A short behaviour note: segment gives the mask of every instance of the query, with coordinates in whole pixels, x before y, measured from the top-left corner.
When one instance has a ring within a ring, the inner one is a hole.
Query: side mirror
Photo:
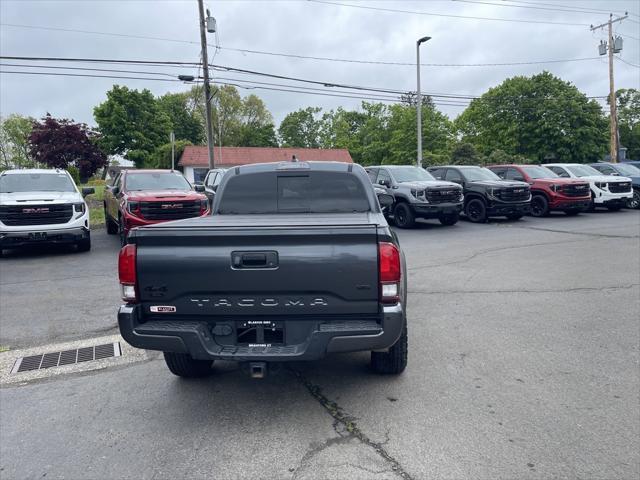
[[[195,184],[194,186],[194,190],[197,192],[201,193],[205,192],[205,186],[202,184]]]
[[[620,174],[616,172],[611,173],[612,176],[620,176]]]
[[[378,200],[381,206],[382,207],[386,207],[390,206],[394,204],[395,200],[393,196],[385,193],[381,193],[377,195]]]
[[[384,186],[388,188],[389,186],[390,188],[391,184],[389,180],[379,180],[379,184]]]
[[[83,187],[81,191],[82,196],[85,197],[88,195],[96,193],[95,192],[95,188],[93,187]]]
[[[118,195],[120,192],[120,190],[118,186],[113,186],[111,190],[112,194],[114,195]]]

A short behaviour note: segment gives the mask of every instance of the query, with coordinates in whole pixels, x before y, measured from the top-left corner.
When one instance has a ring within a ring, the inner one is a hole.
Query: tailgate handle
[[[257,268],[276,268],[278,265],[278,256],[276,251],[265,251],[263,252],[232,252],[232,267],[237,269],[248,268],[254,269]]]

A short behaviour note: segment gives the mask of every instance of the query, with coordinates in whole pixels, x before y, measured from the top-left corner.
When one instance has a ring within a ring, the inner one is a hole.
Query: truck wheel
[[[87,237],[87,238],[80,240],[77,244],[77,251],[80,252],[85,252],[90,251],[91,247],[91,241],[90,232]]]
[[[633,192],[633,196],[632,198],[627,200],[627,208],[634,209],[639,209],[640,207],[640,190],[634,188]]]
[[[415,217],[409,206],[405,203],[400,203],[395,206],[394,212],[394,221],[396,225],[400,228],[410,228],[414,225],[415,221]]]
[[[470,221],[474,223],[483,223],[487,221],[486,208],[484,202],[478,198],[474,198],[469,201],[465,207],[465,214]]]
[[[400,337],[394,345],[389,348],[388,352],[371,352],[371,367],[376,373],[383,374],[399,374],[403,372],[407,366],[408,348],[408,339],[406,322],[403,331]]]
[[[521,214],[510,214],[506,217],[510,220],[516,221],[522,218],[523,215]]]
[[[446,215],[439,217],[439,220],[441,224],[447,226],[451,226],[457,223],[459,219],[459,218],[458,214],[449,214],[451,215]]]
[[[537,217],[542,217],[547,216],[549,212],[548,201],[544,196],[540,195],[534,195],[531,201],[531,212],[532,216]]]
[[[164,358],[167,366],[174,375],[186,378],[198,378],[207,376],[212,373],[211,366],[213,362],[205,360],[194,360],[189,354],[169,352],[164,352]]]
[[[107,213],[106,205],[105,204],[104,209],[105,222],[106,226],[107,234],[112,235],[114,235],[118,233],[118,226],[110,217]]]

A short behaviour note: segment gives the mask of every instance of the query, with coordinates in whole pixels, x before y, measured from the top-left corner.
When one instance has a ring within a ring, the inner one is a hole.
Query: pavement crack
[[[561,293],[584,292],[590,292],[594,291],[599,292],[631,289],[640,285],[639,283],[633,283],[629,284],[597,287],[554,288],[554,289],[509,289],[483,290],[438,290],[440,291],[433,290],[429,291],[423,290],[407,290],[411,294],[422,294],[426,295],[439,294],[443,295],[456,294],[497,294],[520,293],[536,294],[539,293]]]
[[[334,419],[334,430],[336,430],[336,426],[341,424],[349,434],[349,436],[341,437],[334,437],[334,441],[344,441],[353,438],[357,439],[360,443],[373,449],[390,467],[393,472],[401,478],[408,480],[412,480],[411,476],[402,466],[387,450],[385,446],[388,442],[388,436],[387,434],[385,442],[376,442],[370,439],[358,426],[353,417],[347,413],[335,402],[327,398],[321,391],[319,386],[314,384],[299,371],[291,369],[290,370],[309,392]]]
[[[599,233],[583,232],[575,232],[557,229],[553,229],[537,227],[525,226],[513,226],[513,228],[533,230],[540,231],[573,235],[593,237],[604,238],[613,238],[630,239],[639,238],[639,235],[619,235]]]

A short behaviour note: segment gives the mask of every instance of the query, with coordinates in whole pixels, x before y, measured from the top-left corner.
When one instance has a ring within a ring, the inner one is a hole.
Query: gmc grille
[[[494,195],[501,200],[505,202],[523,202],[529,200],[530,196],[530,188],[525,186],[521,187],[506,188],[494,191]]]
[[[0,221],[7,226],[21,226],[38,225],[61,224],[67,223],[72,218],[73,212],[73,208],[72,204],[40,204],[36,205],[30,204],[22,205],[0,206]]]
[[[445,189],[427,189],[425,193],[427,200],[431,203],[454,203],[460,201],[461,191],[459,188],[447,188]]]
[[[196,217],[200,215],[200,200],[195,201],[174,201],[152,202],[140,202],[140,208],[141,216],[146,219],[153,220],[175,220]]]
[[[577,197],[587,196],[590,195],[590,188],[588,184],[577,184],[573,185],[565,185],[562,190],[562,191],[566,196]]]
[[[613,193],[627,193],[631,192],[632,188],[630,187],[632,187],[631,183],[627,182],[612,182],[608,184],[609,190],[609,191]]]

